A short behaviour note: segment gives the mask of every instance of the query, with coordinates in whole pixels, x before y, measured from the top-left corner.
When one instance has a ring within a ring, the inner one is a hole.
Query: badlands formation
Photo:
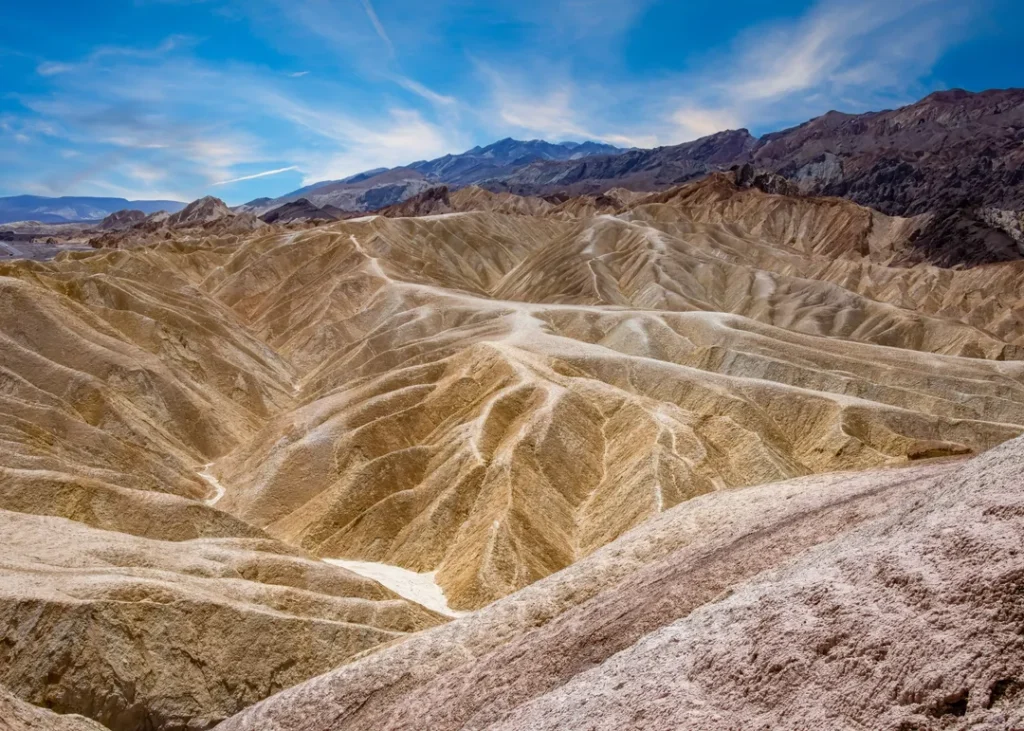
[[[914,263],[914,240],[927,218],[893,218],[844,200],[783,195],[731,174],[718,175],[650,196],[615,190],[599,195],[552,201],[470,189],[428,191],[381,214],[298,229],[231,217],[207,199],[143,245],[0,264],[0,510],[5,549],[0,584],[0,709],[10,706],[15,728],[94,728],[80,714],[116,731],[508,728],[1004,728],[1023,723],[1024,441],[1024,264],[1006,263],[961,270]]]

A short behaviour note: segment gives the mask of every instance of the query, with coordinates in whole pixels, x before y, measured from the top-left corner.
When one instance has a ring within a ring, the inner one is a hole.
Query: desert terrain
[[[526,195],[474,185],[428,186],[371,213],[326,211],[304,198],[269,217],[207,196],[172,214],[116,213],[88,248],[0,261],[0,729],[336,731],[343,729],[674,729],[678,728],[1005,729],[1024,724],[1024,490],[1024,256],[1008,232],[978,257],[935,235],[939,209],[879,210],[845,198],[821,196],[768,169],[743,164],[660,189]],[[554,159],[537,170],[577,164]]]

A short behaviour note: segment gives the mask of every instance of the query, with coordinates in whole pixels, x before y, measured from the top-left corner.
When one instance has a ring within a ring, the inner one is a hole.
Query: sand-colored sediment
[[[916,221],[882,216],[845,202],[769,195],[717,179],[647,198],[623,193],[560,203],[460,191],[427,218],[376,216],[301,230],[191,226],[159,244],[0,264],[0,515],[24,541],[16,562],[5,568],[7,628],[0,640],[0,681],[20,698],[99,719],[117,731],[148,722],[153,729],[203,728],[282,688],[384,647],[415,647],[406,636],[472,610],[451,626],[474,627],[471,654],[423,667],[449,669],[494,650],[528,626],[539,628],[623,580],[592,577],[529,610],[523,598],[550,577],[572,571],[666,517],[720,504],[730,509],[682,534],[699,546],[720,538],[722,582],[709,573],[701,601],[755,576],[904,503],[895,497],[858,497],[854,512],[825,503],[793,518],[803,531],[729,567],[734,543],[763,524],[793,480],[827,502],[834,471],[868,471],[982,453],[1024,432],[1024,270],[1013,264],[960,271],[902,264]],[[394,567],[381,577],[441,614],[320,559],[339,559]],[[676,621],[676,588],[654,601],[636,587],[630,616]],[[537,698],[579,673],[553,670],[526,698]],[[640,639],[614,624],[609,655]],[[864,483],[838,478],[854,492],[889,483],[886,469]],[[57,651],[58,645],[84,648],[75,664]],[[527,624],[488,609],[513,606]],[[618,565],[641,571],[651,555]],[[521,723],[548,723],[551,712]],[[256,646],[261,662],[242,660]],[[732,489],[768,484],[760,493]]]
[[[347,729],[709,729],[1014,728],[1024,721],[1020,682],[1024,656],[1019,636],[1024,568],[1019,547],[1024,539],[1024,442],[1018,439],[974,460],[811,478],[702,496],[666,512],[567,569],[475,613],[284,692],[223,723],[220,731],[343,731]]]

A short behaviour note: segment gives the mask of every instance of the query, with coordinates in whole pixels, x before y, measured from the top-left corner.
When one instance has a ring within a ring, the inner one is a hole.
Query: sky
[[[306,184],[454,153],[501,139],[596,140],[627,147],[676,144],[725,129],[745,127],[756,135],[791,126],[833,109],[856,113],[900,106],[939,89],[1024,86],[1024,3],[1014,0],[504,0],[51,0],[5,4],[0,41],[0,195],[88,195],[188,201],[210,193],[232,204],[284,194]]]

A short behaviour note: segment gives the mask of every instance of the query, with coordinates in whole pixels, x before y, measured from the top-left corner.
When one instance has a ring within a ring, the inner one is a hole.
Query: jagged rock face
[[[916,250],[916,260],[947,266],[974,265],[1024,259],[1024,240],[1018,220],[1024,204],[1024,90],[1008,89],[974,94],[960,90],[936,93],[917,103],[896,110],[855,115],[831,112],[794,128],[754,138],[745,130],[724,132],[680,145],[575,161],[540,162],[483,183],[489,188],[525,195],[543,195],[558,191],[593,194],[618,185],[648,191],[666,188],[735,166],[752,165],[752,170],[780,174],[806,193],[842,197],[895,216],[933,215],[934,221],[926,226]],[[777,178],[769,192],[792,193],[792,189]]]
[[[104,727],[93,721],[78,715],[60,715],[22,701],[0,686],[0,728],[4,731],[103,731]]]
[[[1024,90],[1012,89],[973,94],[959,90],[936,93],[914,104],[893,111],[855,115],[832,112],[793,129],[765,136],[751,156],[755,164],[797,179],[804,189],[817,193],[843,196],[890,214],[911,215],[956,207],[966,203],[1018,210],[1024,208],[1024,179],[1020,172],[1024,163]]]
[[[131,227],[146,220],[147,216],[143,211],[137,210],[123,210],[112,213],[105,218],[97,225],[97,229],[106,231],[109,230],[119,230]]]
[[[777,174],[757,171],[751,164],[747,163],[737,168],[734,172],[734,178],[737,186],[743,188],[757,188],[763,192],[778,195],[799,195],[800,191],[798,186],[782,176]]]
[[[337,220],[345,216],[345,212],[331,206],[320,207],[313,205],[308,199],[301,199],[284,204],[269,211],[259,217],[261,221],[272,224],[276,223],[280,224],[295,222],[325,222]]]
[[[1021,594],[1024,443],[1018,439],[972,461],[824,476],[702,496],[655,518],[571,567],[477,613],[279,694],[224,723],[222,731],[344,731],[348,729],[430,729],[681,728],[1014,728],[1024,720],[1020,681],[1024,654],[1017,629],[1024,604]]]
[[[376,212],[379,215],[390,217],[413,217],[442,214],[453,212],[452,202],[450,198],[450,192],[448,186],[437,186],[426,190],[404,201],[382,209]]]
[[[191,203],[179,212],[172,215],[167,219],[167,224],[172,227],[181,227],[201,225],[210,223],[226,217],[232,216],[233,212],[219,199],[211,196],[207,196]]]
[[[191,239],[202,239],[208,244],[220,237],[236,237],[256,230],[266,225],[252,213],[245,211],[237,212],[230,209],[219,199],[208,196],[191,203],[177,213],[171,214],[161,211],[150,215],[131,225],[119,227],[91,239],[90,243],[93,248],[131,248],[171,240],[183,241]]]
[[[983,210],[993,208],[1018,213],[1024,209],[1024,89],[971,93],[958,90],[936,93],[915,104],[897,110],[863,115],[846,115],[833,112],[791,130],[766,136],[751,156],[756,165],[772,169],[797,181],[803,190],[819,194],[841,196],[893,215],[933,214],[935,219],[922,234],[917,251],[919,258],[942,266],[971,265],[1024,259],[1024,237],[1012,221],[984,215]]]
[[[2,579],[0,679],[23,699],[93,716],[113,727],[202,728],[277,690],[444,619],[315,558],[373,561],[434,574],[452,608],[473,611],[504,597],[575,566],[607,566],[607,544],[689,505],[725,505],[712,521],[737,541],[761,521],[804,505],[803,533],[753,551],[747,579],[896,505],[859,482],[857,510],[836,507],[822,523],[806,502],[770,488],[743,521],[729,522],[750,498],[731,489],[840,470],[903,466],[918,460],[980,453],[1024,432],[1024,270],[1017,263],[957,271],[908,264],[922,220],[890,217],[843,200],[768,194],[727,174],[645,197],[625,191],[553,201],[470,189],[434,195],[450,211],[413,218],[368,216],[303,230],[217,234],[201,226],[163,227],[171,239],[139,248],[65,255],[48,263],[18,262],[0,270],[0,519],[18,552]],[[596,595],[561,590],[526,615],[534,627]],[[524,628],[505,614],[471,630],[503,642]],[[818,510],[830,506],[832,479],[798,483]],[[46,649],[82,647],[79,664]],[[703,604],[728,587],[705,577],[714,591],[693,595]],[[702,533],[675,529],[658,546]],[[609,656],[629,646],[608,641]]]

